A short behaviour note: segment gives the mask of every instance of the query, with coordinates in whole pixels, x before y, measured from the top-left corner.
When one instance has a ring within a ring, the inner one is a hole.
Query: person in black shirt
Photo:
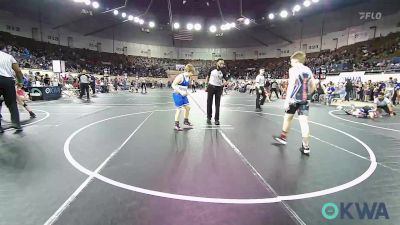
[[[352,94],[353,89],[353,85],[350,79],[347,79],[346,85],[345,88],[346,92],[345,101],[349,101],[350,99],[350,97]]]
[[[88,72],[85,70],[83,70],[82,73],[78,77],[80,85],[80,94],[79,98],[82,99],[83,96],[86,92],[87,97],[87,101],[90,101],[89,83],[89,75],[85,74]]]
[[[207,124],[211,125],[212,111],[212,105],[214,97],[215,95],[215,115],[214,119],[215,121],[215,125],[220,125],[219,119],[220,107],[220,102],[223,91],[223,89],[225,82],[228,78],[224,70],[225,66],[224,60],[220,57],[216,62],[216,67],[212,68],[211,69],[206,79],[207,104]]]
[[[96,93],[96,77],[92,74],[90,77],[90,86],[92,90],[92,94],[95,95]]]
[[[279,84],[275,81],[277,80],[273,80],[271,84],[270,83],[271,87],[271,91],[270,100],[272,96],[273,91],[276,95],[277,99],[279,99],[278,91],[279,87]]]
[[[45,77],[43,81],[45,86],[50,86],[50,79],[48,74],[45,74]]]

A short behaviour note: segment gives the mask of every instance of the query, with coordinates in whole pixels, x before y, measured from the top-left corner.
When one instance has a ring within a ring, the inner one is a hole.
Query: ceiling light
[[[318,3],[320,1],[318,0],[312,0],[313,3]]]
[[[155,22],[151,21],[149,23],[149,27],[152,28],[156,27],[155,26]]]
[[[139,22],[140,25],[143,25],[144,24],[144,20],[142,19],[140,19]]]
[[[128,20],[133,20],[133,16],[131,15],[129,15],[128,18]]]
[[[275,16],[273,13],[270,13],[268,16],[269,19],[272,20],[276,17]]]
[[[222,30],[227,30],[227,28],[225,24],[223,25],[221,25],[220,28]]]
[[[232,28],[235,28],[236,26],[237,25],[233,22],[228,25]]]
[[[244,18],[244,23],[245,25],[249,25],[250,23],[250,19],[246,18],[245,20]]]
[[[120,15],[124,18],[127,16],[125,12]]]
[[[91,0],[84,0],[84,2],[88,7],[91,3]]]
[[[305,0],[303,3],[303,4],[305,7],[309,7],[311,4],[312,3],[308,0]]]
[[[299,12],[301,8],[301,6],[297,4],[297,6],[296,4],[293,8],[293,12]]]
[[[180,24],[177,22],[176,21],[173,25],[174,29],[179,29],[180,28]]]
[[[209,31],[213,33],[215,33],[217,31],[217,27],[214,25],[212,25],[209,27]]]
[[[139,23],[140,21],[139,17],[134,17],[134,21],[135,23]]]
[[[119,13],[119,11],[118,10],[114,10],[113,13],[114,15],[118,15]]]
[[[282,10],[280,13],[280,15],[282,18],[286,18],[288,16],[288,12],[286,10]]]
[[[98,2],[94,1],[92,4],[93,8],[97,9],[98,7],[99,9],[99,5],[100,6]]]
[[[192,23],[188,23],[186,27],[188,31],[189,30],[192,30],[193,28],[193,24]]]
[[[194,29],[197,31],[201,30],[201,24],[197,23],[194,25]]]

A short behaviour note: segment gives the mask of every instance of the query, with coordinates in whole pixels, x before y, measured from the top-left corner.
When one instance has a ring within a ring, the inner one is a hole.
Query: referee
[[[87,101],[90,101],[90,97],[89,86],[90,79],[89,75],[88,75],[86,70],[83,70],[82,72],[78,77],[80,84],[80,94],[79,99],[82,99],[83,95],[86,93],[87,97]]]
[[[212,111],[212,105],[214,97],[215,95],[215,115],[214,119],[215,121],[215,125],[220,125],[219,119],[220,107],[220,102],[223,91],[224,84],[224,80],[226,81],[228,78],[223,70],[225,67],[224,59],[220,58],[216,60],[216,67],[212,68],[211,69],[206,79],[206,90],[208,94],[207,97],[207,124],[211,125]]]
[[[11,127],[16,129],[16,133],[21,132],[22,128],[20,122],[19,113],[17,105],[15,84],[14,73],[17,79],[17,85],[22,88],[23,79],[23,75],[19,67],[17,62],[12,55],[8,54],[4,51],[6,44],[4,40],[0,36],[0,97],[3,96],[6,105],[10,111],[12,124]],[[1,126],[1,120],[0,122],[0,133],[5,132]]]

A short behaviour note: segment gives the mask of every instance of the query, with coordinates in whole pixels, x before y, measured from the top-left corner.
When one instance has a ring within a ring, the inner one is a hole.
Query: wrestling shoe
[[[188,121],[190,120],[186,119],[185,118],[184,123],[185,127],[183,127],[189,129],[193,128],[193,124]]]
[[[178,131],[182,131],[183,129],[180,127],[179,122],[175,122],[174,130]]]
[[[305,148],[303,145],[303,143],[299,150],[303,155],[305,155],[309,156],[310,154],[310,148],[308,147],[309,148]]]
[[[211,119],[207,119],[207,123],[208,125],[212,125]]]
[[[220,123],[219,120],[216,120],[215,122],[215,126],[216,124],[217,126],[221,124]]]
[[[29,112],[30,116],[31,119],[36,118],[36,114],[31,111]]]
[[[257,108],[256,107],[255,112],[261,112],[263,110],[261,108]]]
[[[19,133],[23,131],[22,127],[21,126],[21,125],[12,124],[11,127],[12,129],[13,127],[15,129],[15,133]]]
[[[287,140],[285,135],[281,134],[280,136],[273,136],[274,140],[275,140],[281,144],[285,145],[287,144]]]

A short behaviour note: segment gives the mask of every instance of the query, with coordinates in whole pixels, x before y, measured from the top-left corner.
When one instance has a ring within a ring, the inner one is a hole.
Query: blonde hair
[[[186,72],[190,72],[194,74],[196,70],[195,71],[195,67],[191,64],[187,64],[185,67],[184,71]]]
[[[290,58],[290,59],[294,59],[298,61],[299,62],[304,64],[306,57],[306,53],[305,53],[302,51],[298,51],[294,53],[293,54]]]

